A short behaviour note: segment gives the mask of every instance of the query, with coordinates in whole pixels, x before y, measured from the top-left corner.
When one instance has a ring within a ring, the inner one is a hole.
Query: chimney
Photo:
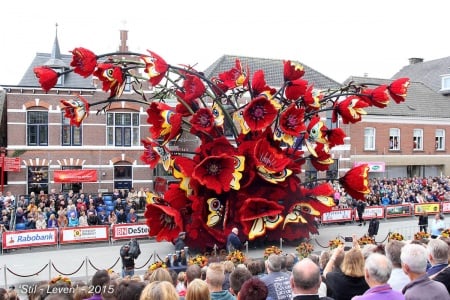
[[[409,58],[409,64],[411,65],[421,63],[425,60],[422,58]]]
[[[127,37],[128,31],[126,30],[120,30],[120,41],[119,52],[127,52],[128,50],[127,41]]]

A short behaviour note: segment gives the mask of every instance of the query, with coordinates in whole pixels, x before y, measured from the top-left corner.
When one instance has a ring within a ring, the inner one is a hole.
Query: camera
[[[351,237],[345,237],[344,240],[346,242],[353,242],[353,238]]]
[[[15,290],[15,286],[14,285],[10,285],[12,286],[9,286],[9,290]]]

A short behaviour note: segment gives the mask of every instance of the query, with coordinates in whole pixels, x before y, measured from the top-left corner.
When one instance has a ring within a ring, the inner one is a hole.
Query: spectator
[[[117,214],[117,223],[119,224],[123,223],[127,223],[127,215],[125,213],[123,208],[121,208]]]
[[[15,218],[16,218],[15,223],[16,224],[22,223],[21,224],[28,222],[27,221],[26,215],[25,213],[21,207],[18,207],[16,211]]]
[[[204,281],[200,279],[194,279],[189,285],[189,286],[186,291],[185,299],[188,300],[210,300],[211,296],[208,288],[208,284]]]
[[[137,223],[138,219],[138,217],[136,213],[134,208],[131,208],[128,214],[127,215],[127,221],[125,222],[130,223]]]
[[[369,256],[365,262],[365,279],[370,288],[361,296],[356,296],[351,299],[354,300],[367,300],[380,299],[401,300],[405,299],[404,295],[400,292],[392,289],[390,285],[387,283],[390,277],[392,269],[392,264],[389,259],[385,256],[378,253],[374,253]]]
[[[148,282],[161,281],[167,281],[173,283],[172,277],[167,269],[163,268],[158,268],[154,270],[153,270],[148,278]]]
[[[224,267],[224,271],[225,277],[222,287],[223,290],[229,290],[230,288],[230,276],[231,272],[235,269],[235,266],[233,262],[228,260],[223,262]]]
[[[64,209],[63,211],[59,212],[58,213],[58,218],[57,220],[59,229],[60,228],[64,228],[68,226],[68,220]]]
[[[177,238],[176,238],[174,242],[175,246],[175,251],[179,251],[183,250],[185,246],[185,242],[184,241],[186,237],[186,232],[180,232]]]
[[[101,224],[100,223],[99,219],[98,219],[97,215],[96,215],[92,212],[88,212],[87,222],[89,226],[93,226]]]
[[[135,260],[134,256],[129,253],[130,251],[130,244],[126,244],[122,246],[120,250],[120,254],[122,262],[122,277],[130,276],[130,277],[134,275]]]
[[[361,200],[358,200],[356,206],[357,213],[358,217],[358,222],[359,222],[358,226],[366,225],[366,221],[363,219],[363,215],[365,210],[366,203]]]
[[[44,214],[43,213],[39,213],[38,216],[38,220],[36,222],[36,229],[46,229],[47,227],[47,223],[44,217]]]
[[[115,212],[114,211],[110,211],[109,215],[108,216],[108,223],[112,225],[117,223],[117,216]]]
[[[268,289],[268,297],[274,300],[291,299],[291,295],[290,276],[281,270],[282,259],[280,255],[275,254],[271,254],[266,261],[266,269],[268,274],[261,277],[261,280],[264,282]]]
[[[244,282],[253,277],[252,273],[247,269],[245,268],[236,268],[230,273],[229,280],[230,285],[229,289],[230,293],[236,296],[239,294],[241,289]]]
[[[176,289],[178,294],[181,296],[182,295],[184,296],[186,292],[186,287],[184,283],[185,281],[186,274],[184,271],[180,271],[177,275]]]
[[[142,282],[131,280],[122,280],[115,288],[114,295],[116,300],[138,300],[140,297],[146,285],[144,282]]]
[[[109,224],[108,219],[108,215],[107,215],[105,210],[103,208],[99,208],[98,214],[97,216],[99,220],[99,225],[105,225]]]
[[[147,285],[141,293],[140,300],[179,300],[179,297],[177,293],[175,288],[172,283],[165,281],[155,281]]]
[[[220,263],[210,263],[207,268],[206,272],[206,276],[205,280],[208,286],[209,292],[210,290],[211,300],[231,300],[235,299],[230,292],[226,290],[222,290],[222,286],[225,279],[224,270],[224,266]],[[186,288],[189,289],[189,286]]]
[[[393,267],[390,278],[388,282],[393,289],[398,291],[402,291],[403,287],[410,281],[408,276],[404,273],[402,269],[400,256],[401,254],[401,250],[405,244],[403,241],[391,240],[386,244],[385,249],[387,258],[391,261]]]
[[[291,278],[290,279],[290,283],[292,290],[292,294],[293,300],[309,299],[313,300],[314,299],[332,299],[327,297],[319,297],[318,293],[321,282],[321,277],[320,270],[319,266],[310,259],[306,258],[300,261],[294,265]]]
[[[68,227],[75,227],[79,226],[79,221],[75,212],[71,211],[73,212],[70,212],[68,222]]]
[[[109,274],[107,270],[98,270],[93,276],[91,280],[90,289],[93,295],[87,300],[101,300],[102,298],[102,294],[105,290],[109,290],[111,288],[110,283],[110,278]]]
[[[80,215],[78,219],[79,222],[79,226],[82,227],[82,226],[84,227],[89,225],[87,219],[86,212],[82,210],[81,212],[80,210]]]
[[[230,252],[237,250],[242,250],[243,246],[243,245],[238,235],[239,231],[238,228],[234,227],[230,233],[227,238],[227,242],[226,246],[229,253]]]
[[[239,293],[237,299],[242,300],[262,300],[269,299],[271,298],[267,298],[268,292],[267,286],[262,281],[262,280],[256,277],[252,277],[243,283]]]
[[[430,279],[426,273],[427,263],[427,256],[426,249],[424,246],[416,244],[407,244],[402,248],[401,255],[402,267],[404,271],[410,279],[410,281],[402,290],[406,300],[438,299],[443,300],[449,300],[450,296],[444,284]]]
[[[448,266],[449,251],[449,247],[447,243],[440,239],[433,239],[428,242],[427,246],[428,254],[428,260],[431,266],[427,271],[427,275],[430,276],[435,274],[439,272]]]
[[[379,221],[377,217],[377,213],[375,213],[374,216],[375,217],[371,219],[369,223],[368,233],[369,237],[374,237],[378,234],[379,226]]]
[[[27,217],[27,221],[25,227],[27,229],[36,229],[36,223],[37,217],[36,219],[34,214],[29,214]]]
[[[58,228],[58,220],[56,218],[55,213],[51,213],[49,217],[47,223],[47,228]]]
[[[341,266],[341,271],[331,271],[334,262],[337,258],[340,252],[344,252],[343,246],[339,246],[333,253],[323,273],[326,279],[327,289],[331,291],[331,297],[335,298],[335,300],[349,300],[354,296],[363,294],[369,287],[365,281],[364,276],[364,257],[356,242],[356,248],[354,243],[354,247],[345,253]]]
[[[146,193],[143,187],[141,187],[138,192],[139,204],[139,209],[141,209],[141,210],[145,208],[146,202]]]

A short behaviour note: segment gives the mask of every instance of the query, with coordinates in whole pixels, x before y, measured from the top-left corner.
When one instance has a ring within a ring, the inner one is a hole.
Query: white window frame
[[[106,142],[108,146],[125,147],[129,147],[140,146],[140,119],[139,112],[108,112],[106,120],[107,130]],[[121,120],[122,119],[120,124],[116,123],[116,115],[122,115]],[[129,122],[125,123],[123,119],[125,115],[129,115]],[[121,139],[119,140],[116,138],[120,135]],[[125,136],[128,134],[129,138]]]
[[[445,130],[443,129],[436,129],[435,132],[435,149],[438,151],[444,151],[445,149]]]
[[[365,128],[364,129],[364,150],[367,151],[371,151],[375,150],[375,145],[376,129],[372,127],[367,127]]]
[[[389,150],[393,151],[397,151],[400,150],[400,144],[401,146],[400,139],[400,129],[398,128],[390,128],[389,131]]]
[[[442,75],[441,80],[441,91],[449,91],[450,89],[450,74],[445,74],[447,75]]]
[[[423,149],[423,129],[414,129],[413,132],[413,150],[422,151]]]

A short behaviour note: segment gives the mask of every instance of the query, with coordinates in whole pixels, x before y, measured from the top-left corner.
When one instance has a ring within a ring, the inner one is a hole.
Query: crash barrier
[[[404,204],[399,204],[383,206],[366,206],[363,215],[363,220],[369,220],[374,218],[385,219],[403,217],[408,217],[420,215],[426,212],[431,215],[438,213],[450,213],[450,202],[432,202],[428,203]],[[349,222],[353,222],[358,220],[358,216],[356,208],[344,208],[334,207],[331,211],[323,214],[320,220],[322,224]]]
[[[19,230],[2,232],[2,252],[7,249],[36,247],[43,246],[52,246],[59,247],[65,244],[100,242],[106,242],[113,243],[114,241],[135,238],[149,238],[149,227],[144,223],[134,223],[132,224],[124,223],[122,224],[89,226],[42,229]]]

